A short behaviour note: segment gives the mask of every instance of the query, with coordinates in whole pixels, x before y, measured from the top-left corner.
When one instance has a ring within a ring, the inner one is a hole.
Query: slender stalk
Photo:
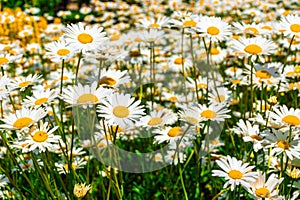
[[[183,172],[181,169],[180,163],[178,164],[179,166],[179,171],[181,183],[182,187],[184,192],[185,198],[187,200],[189,199],[187,194],[184,182],[182,174]]]
[[[76,67],[75,78],[75,86],[78,82],[78,76],[79,68],[82,56],[82,49],[79,54],[78,62]]]
[[[190,33],[190,39],[191,53],[192,57],[193,71],[193,75],[195,87],[195,91],[198,104],[200,99],[199,96],[198,91],[198,87],[197,80],[198,76],[195,60],[193,46],[193,42],[192,33]]]
[[[188,102],[187,95],[186,84],[185,80],[186,82],[185,75],[184,60],[184,28],[182,29],[181,38],[181,56],[182,72],[183,77],[182,80],[183,90],[185,98],[186,103]]]

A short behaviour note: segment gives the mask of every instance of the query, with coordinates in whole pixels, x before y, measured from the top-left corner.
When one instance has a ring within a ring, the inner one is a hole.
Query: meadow
[[[137,200],[160,199],[208,199],[217,200],[228,199],[295,200],[300,198],[300,111],[299,107],[300,73],[300,56],[298,50],[300,46],[300,2],[296,0],[289,1],[217,0],[165,0],[89,1],[1,0],[0,12],[0,199],[90,199],[129,199]]]

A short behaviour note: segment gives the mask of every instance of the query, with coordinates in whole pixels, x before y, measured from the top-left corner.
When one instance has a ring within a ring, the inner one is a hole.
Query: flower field
[[[97,0],[79,1],[38,1],[2,0],[0,11],[0,199],[96,199],[131,199],[135,200],[162,199],[209,199],[216,200],[229,199],[295,200],[300,198],[300,110],[299,106],[300,88],[300,2],[295,0],[290,1],[216,0],[153,0],[101,1]]]

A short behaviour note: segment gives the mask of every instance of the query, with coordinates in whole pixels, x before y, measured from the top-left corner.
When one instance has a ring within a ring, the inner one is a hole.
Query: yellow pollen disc
[[[160,25],[156,23],[152,24],[149,26],[152,28],[158,28],[156,29],[160,28]]]
[[[99,80],[99,85],[103,85],[102,84],[110,86],[114,86],[116,84],[116,80],[110,77],[104,77]]]
[[[231,67],[230,70],[232,72],[237,72],[238,70],[238,68],[236,67]]]
[[[27,117],[22,117],[18,119],[13,123],[13,127],[19,129],[21,129],[28,126],[32,124],[33,120],[31,118]]]
[[[255,193],[257,197],[264,198],[269,198],[270,196],[270,192],[267,188],[263,187],[261,188],[256,189]]]
[[[235,179],[241,179],[243,175],[242,172],[241,172],[238,170],[230,170],[228,174],[230,178]]]
[[[80,96],[79,96],[77,100],[77,103],[86,103],[90,102],[94,103],[98,102],[98,100],[97,96],[96,96],[92,94],[84,94]]]
[[[215,101],[220,103],[225,101],[226,99],[224,95],[220,95],[215,97]]]
[[[4,57],[0,57],[0,65],[6,64],[10,61],[8,59]]]
[[[70,52],[70,50],[66,49],[59,49],[57,52],[58,55],[61,56],[65,56],[69,54]]]
[[[69,171],[69,166],[70,165],[66,164],[64,166],[65,171],[69,172],[67,171]],[[73,163],[72,163],[71,167],[72,165],[72,169],[76,169],[77,165]]]
[[[233,83],[231,84],[238,84],[242,81],[238,79],[230,81]]]
[[[285,150],[289,149],[290,145],[288,141],[284,140],[279,140],[281,141],[277,142],[278,147],[279,147]]]
[[[292,24],[290,27],[291,31],[296,32],[296,33],[300,32],[300,24]]]
[[[258,140],[256,141],[261,141],[262,139],[260,136],[256,135],[251,135],[250,137],[253,139]]]
[[[168,131],[168,136],[170,137],[174,137],[182,135],[184,132],[182,128],[177,126],[172,128]]]
[[[6,46],[2,49],[5,51],[7,51],[11,50],[11,46]]]
[[[255,44],[251,44],[247,46],[244,48],[244,51],[250,54],[254,55],[258,54],[262,52],[262,48],[259,46]]]
[[[268,25],[264,26],[261,28],[267,30],[272,30],[272,27],[268,26]]]
[[[212,119],[216,117],[217,115],[214,111],[210,110],[206,110],[202,111],[200,115],[202,116],[200,117],[204,117],[208,119]]]
[[[153,126],[155,126],[161,124],[162,120],[163,122],[162,118],[158,117],[154,117],[152,118],[148,121],[148,125]]]
[[[268,71],[264,70],[258,70],[255,74],[256,77],[263,79],[267,79],[271,78],[271,75]]]
[[[33,84],[32,83],[31,81],[27,81],[19,83],[19,86],[22,87],[26,87]]]
[[[293,71],[289,71],[291,72],[287,72],[285,75],[288,77],[292,77],[296,75],[297,74]]]
[[[210,54],[213,55],[219,55],[220,53],[220,51],[216,48],[211,48]]]
[[[35,105],[40,105],[48,101],[48,98],[44,97],[39,99],[38,98],[35,102],[34,101]]]
[[[211,35],[217,35],[221,32],[220,31],[217,27],[213,26],[207,28],[207,33]]]
[[[300,125],[300,120],[297,116],[293,115],[288,115],[284,117],[283,117],[282,121],[290,125],[296,126]]]
[[[90,34],[84,33],[80,33],[82,34],[79,34],[77,38],[79,42],[83,43],[84,44],[92,43],[93,42],[93,38]]]
[[[196,27],[197,23],[193,20],[188,20],[184,22],[183,25],[185,27]]]
[[[37,131],[32,137],[32,139],[36,142],[43,142],[47,140],[48,139],[48,135],[47,132],[43,131]]]
[[[244,30],[252,32],[254,34],[259,34],[259,32],[256,28],[252,27],[248,27]]]
[[[174,60],[174,64],[181,65],[182,65],[183,62],[184,64],[185,59],[180,57],[181,58],[177,58]]]
[[[173,96],[169,98],[169,101],[173,102],[177,102],[178,100],[179,99],[175,96]]]
[[[185,119],[187,123],[192,124],[194,125],[198,123],[198,120],[195,118],[190,116],[186,116]]]
[[[70,78],[67,76],[63,76],[63,80],[68,80]]]
[[[117,133],[123,132],[125,130],[123,128],[119,126],[112,126],[111,129],[114,133],[115,132],[117,131]],[[118,127],[118,130],[117,128]]]
[[[105,134],[104,140],[112,140],[113,139],[113,135],[111,134]]]
[[[123,118],[127,117],[130,113],[129,109],[127,107],[123,106],[115,106],[113,110],[113,114],[117,117],[119,118]]]
[[[197,84],[198,89],[206,89],[207,88],[207,84],[202,83],[198,83],[200,84]]]

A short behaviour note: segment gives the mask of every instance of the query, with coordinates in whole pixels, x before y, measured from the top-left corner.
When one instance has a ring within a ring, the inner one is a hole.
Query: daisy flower
[[[177,56],[176,55],[172,56],[169,60],[169,64],[170,70],[171,70],[175,72],[180,72],[182,70],[182,66],[184,66],[184,69],[187,70],[192,67],[192,63],[191,59],[183,57],[180,55]]]
[[[273,109],[275,111],[271,112],[270,111],[269,117],[270,115],[271,120],[281,124],[284,126],[294,126],[299,127],[300,125],[300,109],[296,109],[292,108],[288,109],[286,105],[281,105],[283,106],[274,106]]]
[[[138,27],[140,27],[148,29],[161,29],[166,26],[168,26],[169,20],[169,18],[164,16],[160,17],[156,19],[153,18],[149,19],[142,19],[135,25]]]
[[[135,98],[131,97],[130,94],[124,94],[114,93],[110,95],[102,102],[104,104],[99,105],[98,108],[97,112],[99,113],[99,117],[102,117],[107,121],[108,125],[119,125],[124,128],[133,126],[136,121],[143,115],[144,115],[144,109],[142,105],[140,105],[141,101],[139,100],[135,101]]]
[[[97,82],[94,82],[90,85],[83,85],[79,82],[77,86],[70,86],[67,88],[63,90],[62,99],[66,102],[74,106],[78,105],[82,105],[86,106],[87,105],[91,105],[100,103],[103,98],[111,92],[111,91],[112,90],[101,87],[97,87]]]
[[[11,113],[6,117],[4,119],[0,119],[5,123],[0,125],[0,128],[15,130],[21,130],[26,128],[26,129],[36,122],[43,118],[48,114],[46,112],[43,108],[33,109],[25,108],[25,107],[20,110],[16,110],[16,112],[15,114]]]
[[[168,153],[165,155],[164,156],[164,162],[169,163],[167,164],[172,164],[177,165],[178,163],[182,163],[186,160],[186,156],[184,152],[179,151],[175,150],[171,150],[166,152]]]
[[[271,41],[261,37],[247,38],[243,37],[238,40],[232,40],[232,44],[231,49],[232,47],[233,51],[237,52],[242,56],[249,57],[251,56],[253,62],[257,57],[263,60],[263,55],[268,55],[273,52],[276,48],[276,47],[275,43]]]
[[[138,124],[141,126],[148,127],[161,127],[167,124],[171,125],[177,121],[177,115],[170,110],[164,109],[162,110],[154,110],[150,112],[150,114],[141,118]]]
[[[103,27],[98,27],[98,25],[88,26],[84,26],[84,24],[83,23],[80,23],[76,24],[68,24],[65,30],[65,32],[64,36],[66,40],[67,44],[68,42],[71,48],[75,50],[82,50],[83,52],[87,51],[91,51],[99,49],[99,46],[108,40],[108,39],[105,32],[103,32]]]
[[[156,143],[160,144],[164,142],[173,143],[175,143],[182,138],[182,140],[184,140],[188,139],[190,134],[189,135],[188,128],[186,127],[177,126],[171,127],[170,126],[162,129],[157,129],[153,131],[153,134],[156,134],[156,136],[154,136],[154,143]]]
[[[17,56],[11,55],[9,53],[7,54],[0,54],[0,66],[4,68],[2,69],[7,69],[9,63],[11,63],[19,59],[23,56],[22,54]]]
[[[57,41],[56,41],[49,44],[45,45],[45,49],[47,50],[46,55],[47,56],[54,62],[57,63],[62,61],[63,60],[69,60],[74,54],[74,49],[69,46],[65,41],[61,40]]]
[[[230,96],[231,98],[230,92],[227,88],[223,87],[218,87],[220,88],[214,88],[213,87],[212,92],[210,92],[208,96],[209,96],[208,98],[211,103],[215,103],[216,104],[221,103],[225,103],[230,101]]]
[[[37,108],[43,105],[50,103],[57,97],[57,93],[55,90],[47,89],[45,91],[43,90],[33,90],[33,94],[31,96],[27,96],[26,99],[23,100],[23,105],[27,107],[32,107]]]
[[[177,11],[179,12],[175,12],[174,17],[175,19],[170,20],[170,23],[173,24],[172,26],[180,28],[190,28],[195,29],[200,21],[200,16],[189,12],[183,12]]]
[[[300,22],[299,24],[300,19],[299,15],[295,15],[289,14],[291,15],[283,16],[282,17],[280,23],[280,25],[279,25],[284,32],[283,32],[285,36],[291,36],[295,35],[300,36],[299,34],[300,32]]]
[[[228,159],[222,158],[221,159],[216,161],[216,162],[221,169],[222,167],[222,170],[212,170],[213,173],[212,176],[224,177],[227,182],[224,184],[223,188],[227,188],[228,185],[231,185],[231,191],[233,191],[234,190],[236,186],[242,185],[245,189],[249,189],[250,187],[250,183],[255,182],[255,181],[258,176],[257,172],[249,172],[256,166],[248,166],[249,164],[248,163],[244,163],[240,160],[238,160],[234,157],[232,157],[228,155],[227,158]]]
[[[96,80],[99,80],[98,83],[100,85],[111,87],[115,88],[121,85],[124,85],[130,82],[131,79],[130,78],[128,75],[128,71],[126,70],[123,71],[110,69],[106,70],[107,69],[102,69],[100,73],[100,77]]]
[[[247,24],[243,22],[239,23],[237,22],[233,22],[232,26],[233,25],[234,26],[236,33],[248,34],[255,35],[259,35],[263,32],[262,31],[259,25],[255,23]]]
[[[230,76],[231,77],[240,77],[242,75],[243,71],[242,69],[235,66],[232,66],[230,67],[225,70],[226,75]]]
[[[40,120],[39,127],[33,127],[33,131],[30,132],[26,137],[24,142],[27,144],[25,148],[28,148],[28,151],[33,151],[37,149],[39,152],[43,152],[47,150],[54,151],[59,148],[59,142],[61,138],[59,135],[54,135],[53,132],[57,130],[58,126],[53,127],[51,130],[47,123],[49,122],[43,123],[44,122]]]
[[[279,190],[277,189],[280,184],[283,180],[283,178],[278,179],[277,175],[275,174],[271,174],[267,180],[266,182],[266,174],[261,172],[262,171],[258,171],[258,176],[255,182],[252,182],[250,185],[249,191],[251,195],[257,199],[261,200],[264,199],[268,200],[271,199],[276,199],[278,196]]]
[[[1,77],[0,78],[0,100],[6,99],[8,95],[10,92],[10,85],[11,81],[7,76],[3,76]]]
[[[83,159],[84,158],[75,157],[73,160],[73,161],[71,165],[72,169],[74,170],[83,168],[87,163],[88,162]],[[55,163],[56,168],[57,166],[57,172],[58,170],[59,174],[65,174],[70,172],[69,165],[67,162],[66,164],[60,163]]]
[[[255,152],[263,148],[262,145],[262,141],[263,139],[261,135],[260,137],[260,133],[259,126],[257,125],[253,125],[248,121],[244,122],[241,118],[238,122],[236,127],[232,128],[232,131],[238,135],[240,135],[242,136],[244,141],[247,142],[253,142],[253,147]]]
[[[151,30],[147,30],[140,32],[140,36],[141,40],[147,43],[151,43],[152,41],[152,43],[162,38],[165,34],[165,32],[160,30],[154,29],[149,29]]]
[[[200,18],[200,23],[197,24],[197,31],[200,32],[200,36],[205,37],[206,37],[212,41],[223,41],[229,38],[232,34],[230,29],[231,29],[230,25],[226,22],[222,21],[223,20],[219,17],[209,17],[205,16],[205,17]]]
[[[199,114],[198,107],[195,105],[189,105],[188,107],[184,107],[183,109],[179,111],[179,120],[186,122],[191,125],[193,125],[197,126],[201,120],[201,116]]]
[[[291,161],[295,158],[296,158],[300,159],[300,146],[299,139],[290,138],[289,135],[289,131],[282,132],[278,130],[274,129],[273,128],[271,133],[268,129],[262,133],[265,137],[264,139],[267,145],[266,144],[265,148],[272,148],[271,151],[271,155],[275,155],[276,156],[282,153],[286,154]]]
[[[20,76],[16,77],[13,81],[12,79],[12,87],[15,89],[20,89],[20,91],[24,91],[27,87],[31,86],[42,80],[42,76],[37,74],[31,75],[33,74],[30,74],[26,77]]]
[[[226,108],[226,104],[222,103],[218,103],[220,104],[212,104],[208,106],[204,105],[199,105],[198,112],[200,113],[201,121],[209,121],[207,120],[216,121],[223,121],[227,118],[230,118],[230,115],[226,114],[231,111]]]

